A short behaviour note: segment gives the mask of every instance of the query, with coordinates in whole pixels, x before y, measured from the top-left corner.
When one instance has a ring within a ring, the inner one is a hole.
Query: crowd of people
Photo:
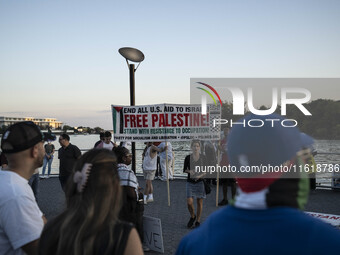
[[[1,147],[2,152],[0,178],[0,254],[143,254],[148,248],[142,245],[144,237],[143,222],[144,206],[154,201],[152,184],[159,164],[161,170],[159,174],[165,180],[173,180],[173,151],[170,143],[147,143],[143,155],[143,169],[146,186],[143,192],[135,173],[130,168],[132,155],[125,143],[118,145],[111,141],[113,135],[108,131],[100,134],[100,139],[91,150],[83,154],[76,145],[71,144],[69,135],[65,134],[59,136],[60,149],[58,150],[59,168],[59,181],[66,198],[66,207],[63,212],[53,219],[47,220],[37,205],[38,189],[33,183],[38,179],[37,168],[43,167],[42,177],[48,178],[51,171],[51,165],[55,151],[50,136],[43,134],[33,122],[19,122],[9,127],[2,136]],[[192,140],[191,145],[191,153],[185,157],[183,171],[187,174],[186,191],[186,203],[190,217],[186,227],[196,229],[181,240],[176,254],[272,254],[300,253],[305,254],[336,254],[340,249],[340,231],[327,224],[308,216],[302,212],[309,190],[309,179],[302,175],[289,178],[284,174],[256,177],[241,177],[229,178],[223,181],[223,198],[219,205],[229,205],[209,216],[201,225],[203,201],[206,197],[206,176],[195,171],[195,166],[207,165],[213,159],[208,152],[203,153],[204,149],[200,140]],[[260,128],[249,128],[235,127],[229,132],[226,128],[224,138],[219,145],[222,155],[219,164],[229,164],[239,168],[244,165],[272,164],[277,165],[299,165],[306,159],[298,153],[306,146],[297,128],[270,127],[269,123]],[[232,200],[228,200],[225,188],[232,186]],[[48,175],[44,175],[48,165]],[[236,195],[236,183],[239,189]],[[249,245],[243,245],[246,239]],[[275,118],[283,119],[275,114]]]

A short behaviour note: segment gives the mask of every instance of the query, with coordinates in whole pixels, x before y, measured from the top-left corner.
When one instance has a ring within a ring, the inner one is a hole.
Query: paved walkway
[[[164,246],[165,254],[174,254],[179,242],[184,235],[190,232],[186,227],[187,222],[190,217],[186,207],[185,180],[176,180],[170,182],[171,200],[171,206],[168,207],[166,183],[155,179],[154,183],[154,197],[155,201],[145,206],[145,210],[144,215],[160,218],[162,226]],[[64,195],[60,187],[58,178],[50,178],[40,180],[39,206],[48,219],[59,214],[63,210],[65,202]],[[306,207],[306,211],[340,215],[340,192],[337,191],[319,189],[310,194],[309,202]],[[206,219],[208,215],[218,209],[215,205],[216,187],[214,186],[211,193],[204,202],[203,208],[202,223]],[[144,179],[138,177],[141,187],[145,187]],[[145,254],[156,254],[153,252],[148,252]],[[220,195],[222,189],[220,187]]]

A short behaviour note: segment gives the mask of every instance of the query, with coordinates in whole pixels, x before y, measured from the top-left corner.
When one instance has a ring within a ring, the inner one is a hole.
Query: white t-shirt
[[[104,141],[103,146],[103,148],[107,149],[111,151],[113,149],[114,145],[111,141],[109,144],[106,144]]]
[[[156,170],[157,168],[157,155],[154,156],[154,158],[151,158],[151,154],[150,156],[151,150],[151,145],[147,150],[144,157],[143,164],[143,170],[145,171]]]
[[[14,254],[25,254],[21,247],[37,239],[39,239],[44,225],[42,218],[42,213],[37,204],[31,188],[29,185],[27,180],[16,173],[11,171],[0,171],[0,254],[7,254],[5,255]]]
[[[172,151],[172,146],[170,142],[167,142],[167,150],[166,150],[163,151],[159,153],[160,158],[165,159],[166,159],[166,151],[167,151],[168,156],[168,160],[172,160],[173,156]],[[161,142],[157,147],[161,149],[164,149],[166,145],[166,143],[165,142]]]

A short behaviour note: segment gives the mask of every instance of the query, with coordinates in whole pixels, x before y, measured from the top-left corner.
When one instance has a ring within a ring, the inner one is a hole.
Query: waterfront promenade
[[[179,242],[183,236],[191,231],[186,228],[187,221],[189,220],[189,214],[187,210],[186,203],[185,184],[186,180],[182,179],[177,179],[170,182],[171,200],[171,206],[168,207],[166,182],[156,180],[153,182],[154,186],[154,197],[155,201],[145,206],[145,210],[144,215],[159,218],[161,219],[165,254],[174,254]],[[65,205],[65,201],[64,194],[61,189],[58,178],[40,179],[40,184],[39,199],[38,203],[42,211],[48,219],[55,216],[62,211]],[[310,194],[308,203],[306,207],[306,211],[330,214],[335,214],[340,215],[340,191],[335,191],[322,189],[318,189]],[[204,201],[202,222],[213,212],[219,209],[215,206],[216,188],[214,185],[212,191]],[[140,177],[138,177],[141,187],[145,187],[145,181]],[[154,252],[147,252],[144,254],[157,254]],[[220,186],[220,198],[222,190]]]

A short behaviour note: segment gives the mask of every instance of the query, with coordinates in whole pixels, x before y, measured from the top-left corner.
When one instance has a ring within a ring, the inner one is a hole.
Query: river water
[[[316,155],[315,160],[317,164],[340,164],[340,140],[315,140],[315,146],[318,152],[318,155]],[[175,175],[183,175],[182,171],[183,167],[184,159],[186,155],[190,154],[190,142],[172,142],[172,144],[175,156]],[[70,142],[77,146],[81,149],[83,153],[94,146],[95,142],[99,140],[99,135],[70,135]],[[141,164],[142,152],[144,148],[144,144],[139,142],[140,143],[136,143],[136,168],[138,174],[142,172]],[[320,183],[324,185],[330,185],[331,181],[332,173],[317,173],[317,183]],[[59,162],[56,152],[52,165],[52,174],[59,174]],[[60,147],[59,143],[56,139],[53,143],[57,151]],[[42,169],[40,168],[40,174]],[[47,174],[47,168],[46,171]]]

